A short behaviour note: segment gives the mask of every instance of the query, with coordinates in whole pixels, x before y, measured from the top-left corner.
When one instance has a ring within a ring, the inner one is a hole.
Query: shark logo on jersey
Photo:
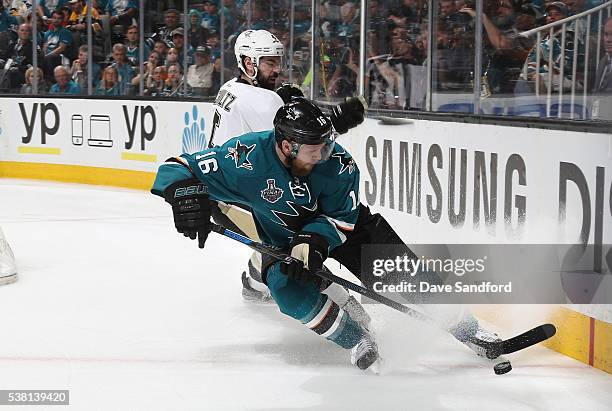
[[[251,153],[255,148],[257,144],[252,144],[251,146],[247,146],[241,143],[239,139],[238,141],[237,139],[235,147],[229,147],[228,149],[229,153],[224,158],[232,158],[235,162],[236,168],[244,168],[249,170],[253,170],[253,165],[248,158]]]
[[[299,231],[307,221],[314,219],[319,214],[318,209],[318,203],[316,202],[310,207],[297,204],[291,201],[286,201],[287,207],[288,205],[292,212],[288,213],[275,210],[271,210],[273,213],[284,227],[293,232]]]
[[[265,200],[271,203],[277,202],[283,195],[284,191],[280,188],[276,187],[275,179],[267,179],[267,188],[261,191],[261,197]]]
[[[353,173],[356,167],[356,164],[353,158],[344,151],[337,153],[333,154],[332,157],[337,158],[341,166],[341,168],[337,175],[342,175],[344,171],[348,170],[349,174]]]
[[[293,180],[289,181],[289,187],[294,199],[303,198],[307,197],[309,203],[311,200],[311,196],[309,188],[307,182],[301,182],[296,176]]]

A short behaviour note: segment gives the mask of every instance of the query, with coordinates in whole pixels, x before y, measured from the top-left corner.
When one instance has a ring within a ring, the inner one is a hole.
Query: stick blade
[[[543,324],[516,336],[502,342],[503,346],[503,354],[508,354],[533,346],[550,338],[556,334],[556,327],[552,324]]]

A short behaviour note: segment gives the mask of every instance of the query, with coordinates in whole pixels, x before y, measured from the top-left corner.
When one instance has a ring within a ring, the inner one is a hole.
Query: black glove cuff
[[[176,205],[180,201],[190,197],[201,195],[202,196],[208,197],[208,193],[207,186],[199,180],[194,178],[176,182],[167,187],[163,192],[165,201],[172,205]]]
[[[329,243],[325,237],[317,233],[311,232],[301,231],[294,234],[291,245],[291,249],[297,245],[306,243],[321,254],[324,260],[326,260],[328,256]]]
[[[280,96],[284,103],[285,104],[291,102],[293,98],[298,97],[304,97],[304,95],[300,88],[297,85],[289,83],[284,83],[276,89],[276,93]]]

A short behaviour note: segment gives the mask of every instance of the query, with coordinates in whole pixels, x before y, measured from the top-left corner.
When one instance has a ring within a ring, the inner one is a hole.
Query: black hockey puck
[[[502,375],[507,373],[511,371],[512,370],[512,366],[510,362],[509,361],[505,361],[499,363],[494,366],[494,371],[496,375]]]

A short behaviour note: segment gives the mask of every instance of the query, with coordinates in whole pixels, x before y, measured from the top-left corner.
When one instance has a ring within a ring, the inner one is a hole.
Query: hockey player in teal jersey
[[[370,213],[369,208],[359,203],[359,171],[353,158],[337,143],[331,122],[314,104],[303,98],[296,98],[279,109],[274,120],[274,130],[245,134],[229,140],[224,144],[196,153],[170,159],[160,167],[152,192],[164,198],[172,206],[176,230],[199,243],[202,249],[210,231],[210,200],[243,204],[251,209],[258,236],[265,242],[288,250],[294,259],[291,264],[263,259],[262,276],[280,310],[285,314],[295,318],[320,335],[351,351],[351,362],[365,370],[378,360],[378,348],[367,325],[358,321],[326,294],[334,284],[326,284],[310,274],[323,268],[324,262],[329,256],[337,260],[361,280],[361,246],[365,244],[391,244],[404,245],[407,253],[412,253],[382,216]],[[475,335],[480,338],[497,339],[495,335],[482,329],[471,315],[464,315],[445,325],[458,339],[480,354],[479,347],[469,345],[468,338]]]
[[[321,292],[322,285],[311,278],[308,271],[321,269],[328,254],[344,243],[357,222],[360,213],[358,205],[359,173],[353,158],[336,142],[330,120],[315,105],[304,99],[297,99],[279,109],[275,119],[275,130],[247,134],[231,139],[221,146],[170,160],[160,167],[152,192],[165,198],[174,208],[176,228],[195,239],[197,235],[202,247],[208,234],[208,199],[244,204],[251,207],[259,237],[265,242],[290,250],[292,255],[304,263],[297,266],[288,266],[279,262],[265,264],[264,279],[281,311],[298,320],[321,335],[345,348],[353,348],[352,361],[362,369],[367,368],[378,359],[377,348],[371,335],[325,294]]]

